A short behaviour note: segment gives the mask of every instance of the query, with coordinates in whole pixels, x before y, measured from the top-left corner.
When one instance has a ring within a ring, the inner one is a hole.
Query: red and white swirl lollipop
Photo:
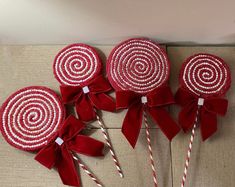
[[[6,100],[2,106],[0,113],[0,128],[3,135],[7,142],[11,145],[19,149],[27,151],[36,151],[46,146],[50,146],[51,141],[61,128],[64,123],[65,115],[65,109],[60,98],[55,92],[50,89],[46,87],[38,86],[32,86],[30,87],[26,87],[15,92]],[[96,183],[100,187],[102,186],[98,180],[86,166],[73,154],[74,159]],[[64,142],[60,137],[60,140],[57,144],[60,145]],[[44,161],[48,158],[43,158]],[[50,158],[48,162],[50,162]]]
[[[61,84],[62,85],[75,86],[79,86],[82,84],[87,84],[99,74],[100,74],[101,68],[101,62],[99,57],[95,49],[87,45],[83,44],[71,44],[66,47],[59,52],[56,56],[54,60],[54,73],[55,77]]]
[[[231,77],[229,69],[226,63],[220,58],[214,55],[200,53],[202,54],[197,54],[190,57],[186,60],[182,66],[180,74],[180,83],[183,88],[188,90],[202,97],[219,96],[224,95],[229,88],[230,87]]]
[[[95,109],[102,109],[107,111],[111,111],[115,110],[115,104],[111,98],[107,95],[104,96],[105,92],[109,91],[111,87],[107,81],[102,77],[101,72],[101,61],[95,49],[90,46],[83,44],[73,44],[66,47],[59,52],[56,56],[54,60],[54,66],[53,66],[55,78],[61,83],[61,92],[64,103],[69,103],[74,102],[75,104],[77,113],[80,119],[84,121],[92,121],[95,117],[98,121],[103,134],[109,148],[115,164],[120,176],[123,177],[123,174],[109,138],[102,121],[98,115]]]
[[[64,107],[61,101],[55,92],[45,87],[31,86],[19,90],[13,94],[6,100],[2,106],[1,110],[0,123],[0,128],[3,135],[7,142],[13,146],[19,149],[29,151],[33,151],[38,150],[47,144],[48,140],[53,136],[62,123],[64,119]]]
[[[167,117],[160,121],[155,111],[151,113],[148,111],[154,110],[154,107],[165,106],[172,102],[167,99],[169,103],[161,103],[161,105],[155,104],[151,105],[151,99],[153,102],[153,95],[158,95],[161,99],[163,98],[161,93],[170,92],[168,88],[165,87],[169,77],[170,68],[170,64],[166,54],[159,45],[149,39],[141,38],[133,38],[125,41],[116,46],[109,55],[107,62],[107,74],[110,82],[117,92],[116,95],[117,104],[118,108],[128,108],[128,111],[123,122],[122,131],[131,145],[135,147],[142,123],[142,118],[144,115],[144,122],[146,129],[146,138],[147,140],[152,171],[153,175],[154,185],[157,186],[157,180],[153,157],[148,124],[146,113],[150,114],[152,118],[159,122],[158,124],[168,137],[170,140],[179,131],[179,127],[171,120],[166,111],[163,112],[165,117]],[[167,119],[170,124],[168,124],[168,129],[163,129],[166,124],[163,124],[165,119]],[[165,94],[168,96],[173,94]],[[171,131],[171,135],[167,133]],[[164,102],[163,100],[159,102]]]
[[[179,121],[182,127],[185,132],[192,128],[192,131],[190,140],[185,164],[184,173],[182,178],[181,187],[184,187],[185,185],[190,158],[191,157],[192,147],[195,135],[195,131],[199,122],[203,140],[205,140],[215,133],[217,129],[217,115],[224,116],[227,110],[228,101],[222,98],[230,87],[231,81],[231,76],[229,68],[225,62],[220,58],[214,55],[202,53],[196,54],[188,58],[183,64],[180,73],[179,80],[180,84],[180,88],[176,95],[176,100],[183,108],[179,115]]]
[[[170,68],[170,64],[166,54],[159,45],[152,41],[148,39],[135,38],[137,39],[130,39],[121,43],[114,48],[108,58],[107,65],[107,72],[109,80],[113,87],[117,90],[129,90],[140,93],[147,93],[157,88],[166,83],[169,77]]]

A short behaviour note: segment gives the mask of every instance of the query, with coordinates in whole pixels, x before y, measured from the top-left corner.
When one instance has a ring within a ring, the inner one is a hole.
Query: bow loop
[[[99,93],[103,93],[108,92],[112,90],[112,88],[108,81],[101,75],[100,75],[96,78],[88,85],[90,92],[95,93],[93,94]],[[85,86],[87,86],[86,84]]]
[[[70,103],[72,103],[79,99],[83,93],[81,92],[83,92],[81,87],[79,86],[71,86],[61,85],[60,88],[61,95],[62,97],[62,101],[67,104]]]
[[[207,99],[205,103],[205,109],[208,110],[208,111],[213,113],[216,114],[223,116],[226,114],[228,106],[228,101],[226,99],[220,98],[210,98],[212,99]]]
[[[77,119],[72,115],[70,115],[64,122],[61,128],[58,132],[58,137],[62,138],[64,142],[65,141],[68,141],[75,137],[81,130],[85,127],[83,123]]]
[[[158,88],[151,92],[147,95],[148,101],[148,105],[151,107],[158,106],[162,106],[176,103],[174,102],[174,98],[173,95],[169,87],[167,86],[163,86],[159,88]]]
[[[116,109],[116,105],[113,99],[108,95],[104,93],[99,93],[97,94],[90,94],[90,99],[97,110],[98,109],[103,110],[111,112],[114,112]]]
[[[189,92],[183,89],[179,88],[177,92],[176,91],[175,99],[176,103],[182,106],[188,105],[190,101],[191,102],[196,102],[199,100],[197,99],[198,97],[192,93]]]
[[[132,91],[122,90],[124,91],[117,91],[116,94],[116,107],[119,109],[127,108],[133,104],[134,103],[140,102],[141,100],[141,95]]]

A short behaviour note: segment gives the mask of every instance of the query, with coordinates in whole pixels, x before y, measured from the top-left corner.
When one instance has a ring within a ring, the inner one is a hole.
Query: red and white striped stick
[[[102,132],[105,139],[107,145],[111,154],[116,167],[119,174],[122,179],[124,176],[120,166],[119,162],[112,146],[110,139],[106,130],[104,124],[100,118],[96,111],[95,110],[96,114],[96,117]]]
[[[184,173],[182,178],[181,187],[184,187],[185,185],[187,174],[188,169],[189,165],[190,157],[191,157],[192,147],[195,135],[195,131],[197,126],[198,120],[199,106],[198,108],[195,121],[191,134],[189,145],[187,153],[186,161],[185,162]]]
[[[102,187],[104,186],[99,182],[99,181],[95,175],[88,169],[88,167],[83,164],[76,155],[72,153],[74,160],[76,160],[81,168],[86,172],[84,173],[87,173],[97,185],[97,186]]]
[[[149,153],[151,165],[152,172],[154,184],[155,187],[159,186],[157,184],[157,178],[156,171],[154,163],[153,155],[152,150],[151,142],[149,130],[149,126],[148,124],[146,112],[144,110],[144,122],[146,130],[146,138],[147,140]]]

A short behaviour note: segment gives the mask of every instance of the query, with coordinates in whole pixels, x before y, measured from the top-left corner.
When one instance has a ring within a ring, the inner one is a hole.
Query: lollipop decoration
[[[170,65],[166,55],[164,51],[156,44],[149,40],[143,39],[131,39],[122,43],[115,47],[109,56],[108,61],[108,66],[107,70],[109,79],[111,83],[116,90],[130,90],[138,93],[145,94],[165,84],[169,77]]]
[[[83,44],[73,44],[66,47],[59,52],[55,58],[54,63],[54,73],[55,77],[61,84],[60,88],[63,102],[67,104],[71,103],[75,104],[77,114],[82,121],[90,121],[95,119],[99,121],[98,122],[111,154],[119,175],[123,178],[123,174],[113,148],[104,124],[101,119],[98,115],[97,110],[104,110],[114,112],[116,107],[115,103],[111,97],[107,93],[112,89],[110,85],[106,79],[101,75],[101,62],[97,53],[93,48],[87,45]]]
[[[20,90],[11,95],[3,104],[1,110],[0,125],[1,131],[4,137],[9,144],[19,149],[27,151],[34,151],[38,150],[44,146],[48,143],[48,139],[50,139],[61,125],[61,124],[64,119],[64,109],[62,104],[57,95],[51,90],[45,87],[34,86],[30,87],[27,87]]]
[[[155,43],[147,39],[131,39],[123,42],[114,48],[108,58],[107,67],[108,78],[112,85],[116,91],[117,108],[128,108],[128,111],[123,122],[122,131],[125,136],[134,149],[141,129],[143,114],[144,116],[144,122],[146,129],[146,136],[153,175],[154,185],[157,186],[157,181],[156,170],[154,165],[151,142],[149,131],[149,127],[146,115],[147,112],[159,126],[164,133],[170,140],[178,133],[180,129],[172,119],[164,108],[164,107],[175,102],[170,89],[166,83],[169,77],[170,65],[166,55],[162,49]]]
[[[31,86],[19,90],[11,95],[3,104],[0,113],[0,128],[4,137],[9,144],[19,149],[27,151],[40,151],[36,157],[36,159],[45,165],[50,168],[55,165],[64,183],[69,185],[80,186],[80,182],[77,174],[75,170],[74,161],[77,161],[87,174],[89,172],[93,179],[99,187],[101,185],[88,169],[76,156],[73,152],[69,152],[70,150],[76,152],[92,156],[102,156],[103,143],[97,141],[88,137],[80,135],[77,135],[83,127],[82,123],[73,117],[71,116],[63,122],[65,117],[65,112],[64,107],[60,99],[56,94],[56,93],[48,88],[39,86]]]
[[[56,57],[54,63],[54,74],[56,78],[60,83],[62,85],[75,86],[79,86],[83,83],[86,84],[91,82],[94,78],[100,74],[101,68],[101,63],[98,55],[95,50],[91,47],[87,45],[83,44],[73,44],[66,47],[59,52]]]
[[[42,149],[38,153],[35,158],[36,160],[46,167],[50,169],[53,167],[57,168],[57,169],[64,184],[69,185],[76,186],[80,186],[80,180],[77,174],[75,165],[73,164],[75,159],[79,165],[94,181],[97,185],[101,187],[102,185],[98,180],[79,159],[74,152],[78,152],[77,153],[95,157],[99,156],[103,156],[103,152],[104,145],[103,143],[89,137],[80,134],[81,130],[84,128],[84,124],[73,116],[69,116],[64,122],[62,128],[57,131],[57,132],[46,146]]]
[[[229,68],[224,61],[220,58],[216,56],[209,54],[197,54],[190,57],[186,60],[182,66],[179,79],[180,87],[176,94],[176,102],[182,106],[182,109],[179,115],[179,122],[185,132],[192,129],[192,131],[185,165],[183,179],[182,177],[181,187],[184,187],[186,180],[187,174],[192,148],[193,143],[195,135],[195,130],[200,122],[200,128],[203,141],[207,139],[217,131],[217,115],[223,116],[226,114],[228,102],[227,100],[223,98],[226,92],[229,88],[231,83],[231,77]]]

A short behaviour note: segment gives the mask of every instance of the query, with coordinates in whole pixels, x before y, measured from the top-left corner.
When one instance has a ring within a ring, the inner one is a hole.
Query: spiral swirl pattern
[[[223,95],[227,91],[230,86],[231,82],[231,78],[230,71],[228,67],[224,61],[220,58],[216,56],[209,54],[196,54],[196,55],[189,57],[183,65],[181,70],[180,77],[180,82],[182,86],[183,87],[196,94],[200,96],[216,96]]]
[[[164,51],[155,43],[147,39],[136,38],[138,39],[132,39],[125,41],[114,48],[108,58],[107,67],[107,71],[108,77],[113,87],[117,90],[129,90],[144,94],[149,92],[165,83],[168,80],[170,67],[168,59]]]
[[[100,73],[101,67],[101,62],[95,49],[87,45],[83,44],[73,44],[66,47],[59,52],[55,58],[53,67],[54,69],[54,73],[55,77],[62,85],[77,86],[82,85],[80,84],[85,84],[92,80],[96,75]]]
[[[47,141],[54,135],[55,131],[59,128],[62,123],[64,119],[64,108],[60,100],[56,94],[51,90],[45,87],[32,86],[24,88],[16,92],[9,97],[2,106],[0,118],[0,125],[1,131],[8,143],[15,147],[23,150],[32,151],[37,150],[47,144]]]

